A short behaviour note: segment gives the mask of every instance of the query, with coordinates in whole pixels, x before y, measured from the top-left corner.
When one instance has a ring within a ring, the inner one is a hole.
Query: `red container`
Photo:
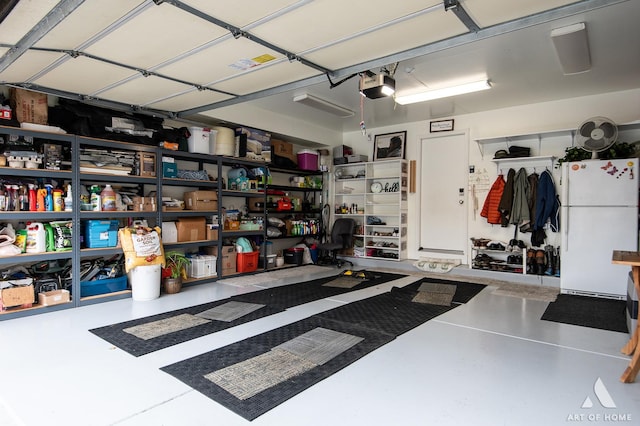
[[[237,272],[241,273],[248,272],[252,272],[257,270],[259,257],[259,251],[252,251],[254,252],[241,253],[237,253]]]

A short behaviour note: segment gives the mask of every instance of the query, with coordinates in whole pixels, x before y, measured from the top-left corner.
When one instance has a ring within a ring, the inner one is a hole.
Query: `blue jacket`
[[[553,232],[558,232],[559,228],[558,215],[560,204],[556,191],[552,176],[549,171],[545,170],[540,176],[538,182],[536,198],[536,209],[535,216],[534,231],[543,229],[546,222],[550,219],[550,227]]]

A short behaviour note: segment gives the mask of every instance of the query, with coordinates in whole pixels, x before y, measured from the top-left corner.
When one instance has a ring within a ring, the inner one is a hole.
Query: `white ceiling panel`
[[[243,38],[236,39],[232,37],[228,38],[212,47],[201,51],[172,64],[156,69],[159,73],[179,79],[199,84],[206,85],[235,76],[242,74],[242,70],[232,65],[236,64],[240,66],[264,55],[270,55],[276,59],[283,59],[282,55],[270,49]]]
[[[466,28],[453,13],[441,11],[422,15],[402,23],[402,25],[385,27],[379,30],[309,54],[304,55],[305,59],[332,69],[338,69],[420,46],[468,32]]]
[[[200,11],[237,27],[243,27],[283,10],[308,3],[313,0],[273,0],[265,1],[245,0],[223,1],[199,0],[183,0],[184,3]]]
[[[141,77],[133,79],[113,88],[100,93],[99,96],[110,100],[133,105],[145,105],[191,89],[190,86],[153,76],[145,77]]]
[[[370,0],[351,0],[347,2],[340,0],[314,1],[307,5],[278,18],[252,29],[251,33],[256,35],[292,52],[299,53],[312,49],[320,47],[360,32],[365,31],[438,4],[435,0],[425,4],[424,0],[406,0],[394,3],[392,7],[373,5]]]
[[[58,2],[58,0],[24,0],[18,2],[10,13],[2,23],[2,30],[0,38],[1,43],[16,44],[34,26],[44,17],[45,17]]]
[[[55,27],[40,40],[35,46],[45,48],[68,49],[76,49],[83,43],[120,18],[146,2],[142,0],[133,1],[129,0],[111,0],[107,2],[103,0],[86,0],[63,21]],[[150,8],[153,4],[148,3]]]
[[[48,66],[55,61],[67,55],[64,54],[49,52],[29,51],[20,57],[4,71],[0,73],[0,82],[14,83],[27,82],[40,70]]]
[[[556,8],[571,3],[576,3],[576,0],[521,0],[515,1],[493,0],[465,0],[460,2],[473,20],[482,28],[505,22],[544,11]]]
[[[54,87],[61,90],[76,93],[88,95],[96,92],[105,87],[122,80],[135,73],[134,71],[99,61],[93,60],[85,57],[69,58],[64,63],[34,81],[35,84],[47,87]]]
[[[193,89],[187,93],[149,104],[145,107],[168,111],[180,111],[198,107],[201,106],[223,101],[230,98],[230,96],[208,90],[201,90]]]
[[[277,64],[255,69],[244,73],[241,76],[212,85],[211,87],[239,95],[243,95],[273,87],[316,75],[320,72],[301,64],[300,62],[292,62],[284,61]]]
[[[146,10],[141,14],[126,22],[116,31],[108,35],[88,48],[85,52],[101,57],[107,58],[117,62],[148,69],[228,33],[223,29],[168,4],[162,4]]]

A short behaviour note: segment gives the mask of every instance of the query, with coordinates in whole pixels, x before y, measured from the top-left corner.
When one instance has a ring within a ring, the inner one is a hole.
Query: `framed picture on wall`
[[[397,159],[404,159],[405,153],[406,131],[401,131],[399,132],[377,135],[376,134],[374,141],[374,150],[373,157],[374,161]]]

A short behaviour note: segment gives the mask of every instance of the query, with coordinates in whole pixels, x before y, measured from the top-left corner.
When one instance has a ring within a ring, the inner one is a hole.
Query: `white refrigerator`
[[[617,159],[615,160],[591,160],[562,163],[561,200],[561,289],[562,293],[579,294],[600,297],[626,298],[628,268],[611,263],[613,250],[638,251],[638,159]]]

